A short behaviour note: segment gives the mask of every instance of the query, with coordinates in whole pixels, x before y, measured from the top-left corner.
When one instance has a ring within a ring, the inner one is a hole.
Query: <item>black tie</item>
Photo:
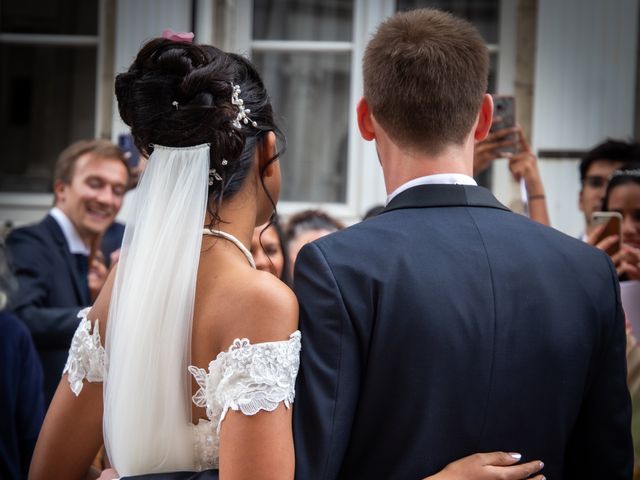
[[[81,281],[81,285],[86,299],[88,300],[90,296],[89,292],[88,281],[88,270],[89,272],[88,263],[88,258],[86,255],[79,253],[74,254],[76,262],[77,270],[79,274]]]

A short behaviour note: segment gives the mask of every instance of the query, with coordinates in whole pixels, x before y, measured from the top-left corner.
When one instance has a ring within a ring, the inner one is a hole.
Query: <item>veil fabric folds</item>
[[[191,336],[196,280],[206,208],[209,166],[209,144],[192,147],[172,148],[155,145],[137,189],[132,221],[127,223],[109,310],[106,340],[106,373],[104,383],[104,418],[103,423],[106,451],[114,467],[122,476],[192,469],[194,444],[191,422],[191,384],[187,369],[190,362]]]

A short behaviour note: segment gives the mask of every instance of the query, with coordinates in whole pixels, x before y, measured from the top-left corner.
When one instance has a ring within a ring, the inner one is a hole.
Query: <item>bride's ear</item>
[[[263,177],[272,177],[276,172],[276,163],[273,159],[276,154],[276,135],[270,130],[260,143],[258,147],[258,167]]]

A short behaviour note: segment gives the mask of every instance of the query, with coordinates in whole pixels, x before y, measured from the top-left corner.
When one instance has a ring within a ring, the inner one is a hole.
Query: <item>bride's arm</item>
[[[219,459],[220,478],[226,480],[249,479],[255,480],[278,479],[293,479],[295,464],[292,429],[292,411],[281,402],[274,411],[261,411],[253,415],[246,415],[240,411],[229,410],[221,425]],[[243,309],[249,309],[245,317],[251,319],[245,326],[247,333],[243,334],[235,328],[232,337],[249,337],[253,343],[277,340],[286,340],[292,332],[297,329],[298,317],[298,308],[296,299],[292,292],[277,280],[266,277],[266,284],[247,293],[246,298],[251,300]]]
[[[85,383],[81,393],[77,398],[70,388],[65,374],[58,386],[42,427],[34,452],[29,473],[29,480],[60,478],[72,480],[85,478],[90,466],[102,443],[102,383]]]
[[[82,389],[78,396],[74,395],[66,372],[62,377],[48,410],[34,450],[29,473],[29,480],[35,480],[57,478],[72,479],[85,479],[90,466],[102,443],[102,414],[103,408],[102,383],[92,383],[84,380]],[[115,274],[115,267],[111,272],[101,292],[88,315],[93,327],[95,319],[100,319],[100,338],[105,339],[106,323],[109,302]]]

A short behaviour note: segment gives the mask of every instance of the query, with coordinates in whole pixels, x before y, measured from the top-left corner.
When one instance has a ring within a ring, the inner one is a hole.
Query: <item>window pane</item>
[[[0,166],[0,191],[50,192],[53,166],[58,153],[72,141],[82,138],[94,138],[96,48],[29,46],[0,44],[0,144],[2,148]]]
[[[292,40],[315,41],[351,41],[352,37],[353,17],[353,0],[254,0],[253,35],[254,40]]]
[[[97,35],[98,15],[98,0],[0,0],[0,32],[7,33],[24,33],[82,35]]]
[[[348,141],[350,67],[350,53],[306,53],[255,52],[252,58],[260,72],[272,97],[274,109],[287,138],[286,152],[281,159],[283,181],[281,198],[284,200],[345,203],[346,197]]]
[[[466,19],[472,23],[479,31],[487,43],[492,44],[497,44],[499,37],[499,0],[397,0],[397,10],[402,11],[427,7],[435,8],[449,12]]]

